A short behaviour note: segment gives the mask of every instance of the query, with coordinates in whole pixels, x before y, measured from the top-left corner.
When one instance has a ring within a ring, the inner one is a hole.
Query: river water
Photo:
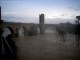
[[[21,29],[19,32],[20,32],[20,37],[15,39],[16,44],[18,48],[18,59],[21,60],[80,60],[80,45],[78,48],[76,45],[75,36],[72,34],[67,34],[65,38],[66,40],[67,41],[62,41],[60,38],[60,37],[56,31],[54,30],[49,30],[51,29],[47,30],[46,29],[45,34],[40,35],[40,34],[32,36],[24,36],[22,31],[21,33]],[[4,36],[6,34],[5,32]]]
[[[51,33],[53,34],[45,33],[47,34],[39,35],[41,34],[33,36],[28,36],[20,37],[15,39],[17,47],[18,47],[18,59],[21,60],[80,60],[80,47],[77,47],[75,41],[75,36],[71,34],[67,34],[66,37],[66,41],[63,41],[59,39],[59,35],[57,34],[55,34]]]

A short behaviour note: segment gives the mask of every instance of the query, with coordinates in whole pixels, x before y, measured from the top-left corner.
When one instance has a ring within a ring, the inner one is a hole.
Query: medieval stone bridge
[[[3,26],[4,24],[4,27],[10,27],[14,32],[15,34],[17,29],[19,30],[22,26],[24,30],[25,28],[26,30],[30,28],[33,23],[14,23],[8,22],[4,22]],[[54,26],[56,25],[54,24],[46,24],[42,25],[44,26],[44,33],[46,29],[47,30],[49,28],[56,28]],[[40,29],[40,24],[33,24],[39,29]]]
[[[45,24],[44,19],[45,21],[44,16],[44,14],[40,14],[39,17],[39,24],[27,23],[17,23],[11,22],[13,23],[9,22],[5,22],[3,23],[4,27],[8,27],[9,29],[13,30],[14,34],[15,32],[16,34],[18,29],[19,31],[22,26],[25,33],[26,33],[27,29],[28,31],[32,25],[36,25],[34,26],[37,27],[37,28],[40,32],[40,34],[44,34],[45,30],[49,27],[54,27],[54,25],[52,24]],[[1,20],[1,6],[0,8],[0,22]]]

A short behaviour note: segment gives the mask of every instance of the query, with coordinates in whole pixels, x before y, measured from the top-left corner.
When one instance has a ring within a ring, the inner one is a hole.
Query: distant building
[[[39,20],[40,28],[40,34],[43,34],[44,32],[44,14],[40,14],[39,16]]]

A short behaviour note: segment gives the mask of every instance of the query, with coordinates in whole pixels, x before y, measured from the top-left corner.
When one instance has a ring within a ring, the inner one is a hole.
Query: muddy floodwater
[[[66,41],[64,41],[60,40],[58,35],[56,34],[45,34],[41,35],[29,36],[20,37],[15,39],[17,47],[18,47],[18,59],[21,60],[80,60],[80,47],[76,46],[75,36],[71,34],[67,34],[66,37]]]

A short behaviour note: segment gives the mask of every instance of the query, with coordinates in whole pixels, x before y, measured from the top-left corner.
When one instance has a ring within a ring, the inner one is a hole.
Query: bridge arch
[[[13,37],[15,37],[15,33],[12,27],[6,26],[3,28],[3,36],[7,37],[9,34]]]
[[[12,32],[10,33],[14,34],[14,31],[12,27],[6,27]]]
[[[21,26],[17,28],[16,29],[16,37],[19,37],[24,36],[24,28],[25,27]]]
[[[57,34],[57,31],[55,27],[49,26],[50,27],[45,27],[45,33],[52,34]]]

